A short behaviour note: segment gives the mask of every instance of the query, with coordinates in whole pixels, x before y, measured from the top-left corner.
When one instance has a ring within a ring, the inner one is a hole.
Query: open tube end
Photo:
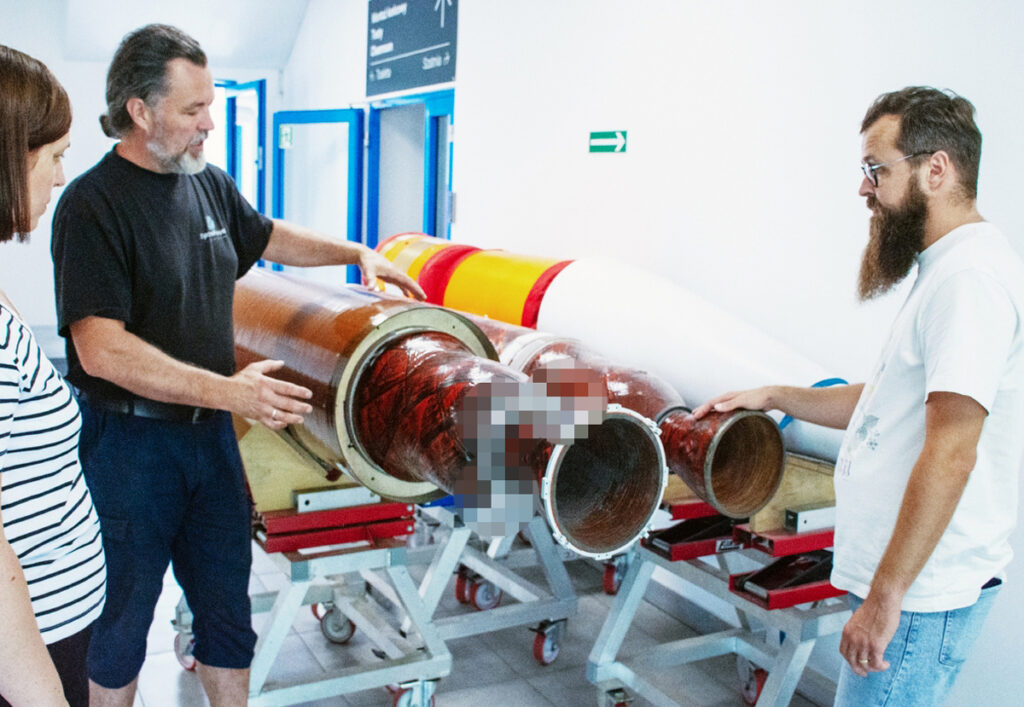
[[[696,494],[724,515],[735,518],[747,518],[765,506],[775,494],[781,482],[784,459],[784,446],[779,428],[772,418],[760,411],[737,410],[723,413],[712,412],[697,420],[685,411],[676,411],[666,416],[661,424],[669,469],[681,477]]]
[[[461,401],[457,418],[463,440],[472,462],[463,469],[454,486],[456,505],[462,512],[463,520],[481,535],[494,536],[515,534],[532,519],[535,509],[535,461],[541,448],[549,443],[571,445],[588,438],[604,419],[606,404],[604,389],[592,372],[575,368],[547,370],[530,381],[496,380],[476,385]]]
[[[779,488],[784,466],[784,447],[780,430],[772,418],[759,411],[742,410],[732,412],[718,433],[714,447],[705,463],[705,474],[714,497],[726,516],[737,518],[749,517],[768,504]]]
[[[660,504],[667,479],[664,455],[654,424],[632,411],[619,409],[608,413],[605,421],[586,438],[569,447],[555,448],[548,462],[542,482],[542,497],[549,523],[557,542],[579,554],[599,559],[623,552],[644,534]]]

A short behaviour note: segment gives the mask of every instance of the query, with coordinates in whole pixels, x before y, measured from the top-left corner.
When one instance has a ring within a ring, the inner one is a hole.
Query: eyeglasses
[[[924,151],[906,155],[887,163],[877,164],[871,164],[862,162],[860,166],[865,176],[872,185],[877,188],[879,185],[879,180],[877,172],[880,168],[889,166],[905,160],[920,156],[934,154],[934,151]]]

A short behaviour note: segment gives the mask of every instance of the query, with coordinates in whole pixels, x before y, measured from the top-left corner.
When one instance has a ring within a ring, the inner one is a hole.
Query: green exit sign
[[[604,131],[590,132],[589,147],[589,152],[594,153],[612,152],[617,153],[622,153],[626,152],[627,142],[627,131],[623,130],[619,131]]]

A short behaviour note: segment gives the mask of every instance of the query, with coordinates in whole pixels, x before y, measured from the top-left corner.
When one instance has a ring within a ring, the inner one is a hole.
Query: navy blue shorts
[[[107,598],[101,617],[94,623],[88,658],[89,677],[101,686],[114,689],[127,685],[138,675],[145,657],[147,636],[169,561],[193,614],[194,656],[205,665],[222,668],[248,668],[257,636],[252,629],[248,583],[251,564],[250,505],[230,414],[222,411],[200,424],[158,420],[111,412],[83,403],[80,454],[85,477],[100,518],[107,569]]]

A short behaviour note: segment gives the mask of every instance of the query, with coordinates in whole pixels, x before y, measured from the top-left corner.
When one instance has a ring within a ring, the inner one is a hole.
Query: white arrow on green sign
[[[622,153],[626,151],[627,137],[627,131],[624,130],[620,131],[608,131],[590,132],[589,148],[589,152],[593,153],[604,152],[611,152]]]

